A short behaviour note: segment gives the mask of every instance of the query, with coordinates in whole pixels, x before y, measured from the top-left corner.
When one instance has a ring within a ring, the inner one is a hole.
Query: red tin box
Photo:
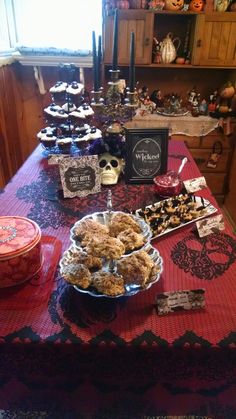
[[[40,270],[42,264],[41,245],[41,231],[39,226],[31,220],[23,217],[15,216],[0,216],[0,288],[18,285],[28,280]]]

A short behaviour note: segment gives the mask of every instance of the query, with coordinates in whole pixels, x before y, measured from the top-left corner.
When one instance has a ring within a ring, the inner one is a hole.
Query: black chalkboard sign
[[[162,128],[160,129],[125,129],[126,135],[126,151],[125,174],[126,183],[153,183],[153,178],[160,174],[166,173],[167,169],[168,151],[168,135],[169,133],[167,128]]]

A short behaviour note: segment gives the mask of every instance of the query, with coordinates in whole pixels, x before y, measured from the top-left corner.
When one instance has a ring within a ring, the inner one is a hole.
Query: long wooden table
[[[0,215],[18,215],[30,218],[39,224],[43,233],[42,244],[45,263],[41,273],[30,281],[19,287],[0,291],[0,409],[44,411],[57,418],[139,418],[168,415],[189,415],[226,418],[236,417],[236,358],[235,354],[236,334],[236,239],[227,223],[224,231],[200,238],[193,223],[154,240],[152,244],[158,249],[163,260],[164,268],[160,280],[149,289],[131,297],[112,299],[92,297],[78,292],[60,277],[58,263],[61,254],[70,244],[69,231],[74,222],[91,212],[105,210],[108,190],[105,186],[100,193],[83,198],[64,199],[61,192],[57,166],[49,166],[47,159],[42,156],[42,151],[39,146],[0,195]],[[175,313],[158,317],[155,306],[156,296],[159,292],[204,288],[206,295],[206,309]],[[157,201],[154,185],[126,185],[122,179],[117,185],[112,186],[113,206],[115,210],[129,211]],[[182,172],[182,179],[189,179],[200,175],[199,171],[183,142],[169,141],[168,167],[177,170],[184,155],[189,159]],[[205,198],[218,208],[211,191],[207,188],[196,194]]]

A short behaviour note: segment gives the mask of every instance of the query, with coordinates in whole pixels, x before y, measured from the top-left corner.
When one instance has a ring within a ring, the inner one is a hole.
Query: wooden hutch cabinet
[[[130,58],[130,33],[134,31],[136,42],[136,64],[151,64],[152,46],[154,13],[148,13],[144,10],[119,10],[118,44],[118,62],[122,65],[128,65]],[[113,26],[113,17],[108,15],[105,19],[104,44],[104,63],[107,64],[111,63],[112,59]]]
[[[221,66],[236,66],[236,13],[231,12],[225,13],[202,14],[197,17],[197,23],[194,37],[194,41],[192,61],[192,65]]]
[[[120,65],[128,65],[129,61],[129,56],[130,34],[132,30],[135,34],[136,44],[136,54],[135,59],[136,65],[150,65],[158,67],[167,66],[173,67],[174,64],[152,64],[152,45],[154,36],[159,40],[164,38],[168,32],[177,33],[183,48],[186,41],[186,33],[188,33],[188,45],[184,46],[191,51],[191,60],[190,65],[196,66],[231,67],[236,66],[236,12],[218,12],[208,13],[180,12],[160,11],[156,12],[149,10],[118,10],[118,17],[119,22],[118,31],[118,61]],[[110,16],[104,16],[104,64],[111,64],[112,58],[112,53],[113,25],[114,19],[112,15]]]
[[[175,92],[184,95],[191,87],[196,85],[203,99],[228,80],[236,83],[236,12],[203,12],[197,13],[188,11],[182,12],[139,10],[118,10],[118,37],[119,41],[118,48],[118,62],[125,75],[125,66],[129,66],[129,58],[130,32],[134,30],[136,43],[136,55],[135,59],[137,79],[150,88],[150,92],[157,87],[166,93]],[[235,123],[233,135],[228,137],[216,129],[205,136],[193,137],[185,135],[172,135],[172,140],[184,140],[200,170],[205,177],[208,185],[217,199],[219,203],[223,203],[228,191],[230,171],[236,136]],[[154,63],[152,51],[154,37],[159,41],[163,40],[169,32],[173,33],[173,37],[179,37],[181,46],[177,53],[180,57],[187,49],[190,53],[190,62],[184,65],[172,63],[170,64]],[[112,58],[113,24],[114,18],[112,14],[104,17],[104,58],[105,70],[111,64]],[[220,143],[222,149],[219,160],[215,168],[208,167],[207,163],[215,145]],[[144,119],[140,118],[127,126],[140,127],[155,127],[155,121],[146,115]]]

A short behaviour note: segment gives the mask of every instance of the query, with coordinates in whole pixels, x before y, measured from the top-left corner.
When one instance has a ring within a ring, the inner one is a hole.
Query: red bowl
[[[162,175],[156,176],[153,180],[156,186],[156,191],[160,196],[164,197],[168,197],[176,195],[178,195],[181,191],[183,187],[183,183],[176,171],[168,171],[167,173]]]

